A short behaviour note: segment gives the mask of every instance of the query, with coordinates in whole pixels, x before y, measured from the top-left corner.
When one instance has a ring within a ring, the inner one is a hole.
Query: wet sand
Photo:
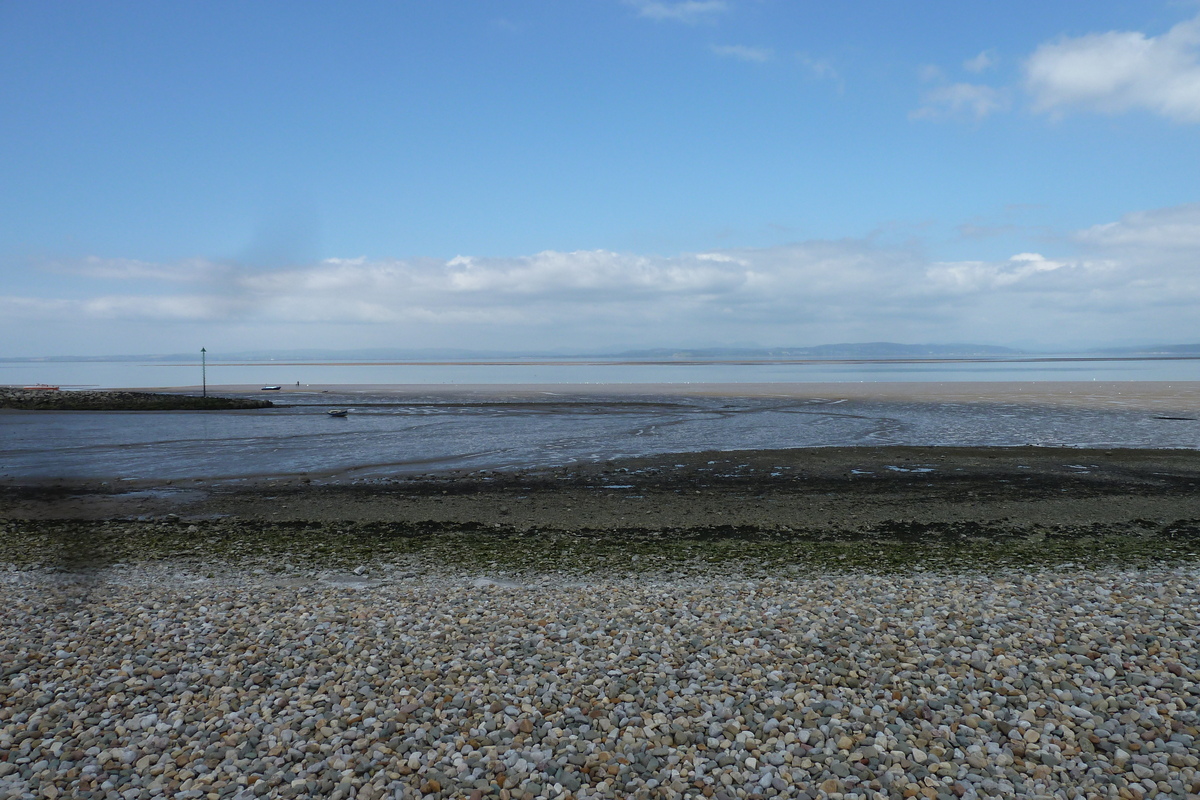
[[[1157,412],[1172,412],[1200,417],[1200,381],[1073,381],[1000,382],[950,381],[942,382],[704,383],[496,384],[283,384],[279,390],[263,391],[260,384],[209,385],[209,391],[229,394],[258,393],[268,397],[329,392],[374,395],[427,395],[491,397],[604,396],[721,397],[851,400],[940,403],[1005,403],[1097,408],[1133,408]],[[156,392],[200,392],[200,385],[139,389]]]

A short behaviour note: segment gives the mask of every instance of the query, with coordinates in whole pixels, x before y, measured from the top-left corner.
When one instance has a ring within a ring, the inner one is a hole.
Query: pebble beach
[[[647,575],[576,579],[561,575],[525,576],[518,584],[454,574],[333,582],[229,570],[212,575],[159,563],[78,575],[16,569],[4,573],[0,614],[0,795],[9,797],[200,798],[301,797],[341,798],[858,797],[1200,797],[1196,738],[1200,733],[1200,599],[1195,564],[1123,569],[881,574],[821,572],[791,577],[692,576],[664,581]]]

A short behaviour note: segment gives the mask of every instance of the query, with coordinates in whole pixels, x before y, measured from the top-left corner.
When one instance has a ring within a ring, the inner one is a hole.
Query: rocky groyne
[[[126,410],[140,411],[153,410],[210,410],[255,409],[270,407],[274,404],[268,400],[211,396],[205,397],[191,395],[124,391],[91,390],[83,391],[66,391],[39,389],[0,388],[0,408],[27,410],[115,411]]]

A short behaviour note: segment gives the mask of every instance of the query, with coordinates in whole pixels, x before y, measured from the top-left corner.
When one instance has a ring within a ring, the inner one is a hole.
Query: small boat
[[[329,416],[334,417],[345,417],[348,415],[348,411],[344,409],[333,409],[326,412]]]
[[[25,390],[56,391],[60,391],[60,387],[55,385],[39,384],[24,386]]]
[[[274,385],[272,386],[266,386],[262,387],[261,391],[277,391],[281,390],[281,386]]]

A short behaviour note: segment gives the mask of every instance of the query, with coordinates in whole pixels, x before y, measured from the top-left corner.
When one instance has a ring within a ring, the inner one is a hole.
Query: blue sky
[[[0,0],[0,356],[315,347],[607,348],[733,344],[794,345],[881,340],[1077,347],[1200,340],[1200,4],[1188,2],[842,4],[776,0],[380,3],[24,3]]]

